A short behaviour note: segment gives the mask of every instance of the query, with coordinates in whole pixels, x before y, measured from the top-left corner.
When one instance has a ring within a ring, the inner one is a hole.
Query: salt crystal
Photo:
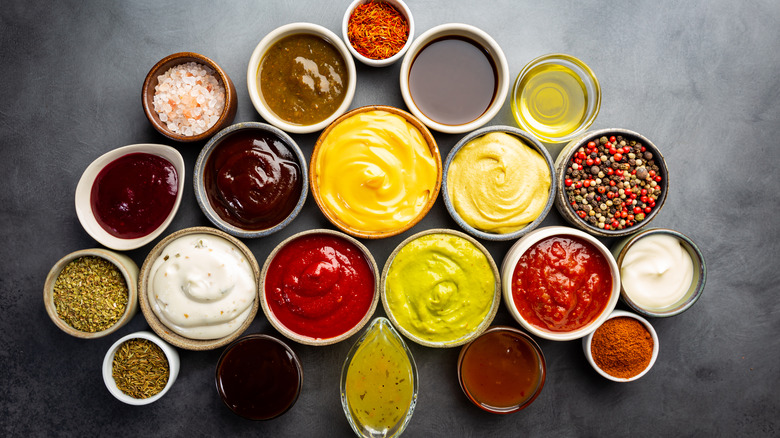
[[[181,132],[187,136],[196,135],[204,132],[215,124],[224,108],[225,90],[218,80],[214,70],[207,66],[191,62],[173,67],[158,77],[159,84],[155,88],[154,107],[163,122],[167,121],[167,125],[172,132]],[[191,115],[190,119],[184,116],[185,112]]]

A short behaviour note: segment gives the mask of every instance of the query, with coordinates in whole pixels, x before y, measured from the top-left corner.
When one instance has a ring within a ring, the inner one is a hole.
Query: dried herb
[[[109,261],[99,257],[91,256],[85,256],[73,260],[64,267],[56,279],[53,289],[53,300],[58,316],[74,329],[85,332],[92,333],[106,330],[115,324],[120,318],[124,314],[128,299],[128,289],[125,279],[117,267]]]
[[[112,366],[112,375],[118,388],[124,393],[137,399],[144,399],[156,395],[165,388],[169,378],[169,365],[164,353],[159,346],[146,339],[140,338],[135,338],[122,343],[115,353]]]
[[[348,37],[351,44],[358,53],[371,59],[386,59],[398,53],[406,43],[409,33],[409,25],[407,19],[392,5],[383,1],[372,0],[355,8],[348,21]]]

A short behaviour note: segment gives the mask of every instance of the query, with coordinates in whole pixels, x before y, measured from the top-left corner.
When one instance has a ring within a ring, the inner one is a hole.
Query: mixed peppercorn
[[[564,179],[564,186],[567,199],[575,214],[592,226],[604,230],[621,230],[632,226],[642,221],[653,211],[662,192],[662,177],[652,152],[639,142],[625,139],[621,136],[602,137],[589,142],[574,153],[568,165]]]

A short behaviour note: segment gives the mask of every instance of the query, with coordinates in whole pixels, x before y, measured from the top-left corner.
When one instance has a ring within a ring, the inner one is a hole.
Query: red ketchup
[[[537,242],[523,254],[515,268],[512,281],[514,302],[521,315],[528,321],[539,328],[555,332],[564,332],[573,331],[585,326],[598,317],[605,308],[610,298],[612,287],[611,271],[607,261],[594,245],[580,238],[565,236],[552,236]]]
[[[139,238],[150,234],[164,222],[174,207],[178,191],[178,175],[174,165],[164,158],[149,153],[131,153],[112,161],[99,172],[92,186],[90,199],[92,211],[99,225],[112,236],[127,239]]]
[[[227,135],[210,154],[204,170],[204,183],[208,199],[212,207],[223,220],[236,227],[247,230],[262,230],[272,228],[285,220],[295,208],[299,200],[303,187],[303,182],[299,162],[293,150],[284,142],[272,133],[253,129],[244,129]]]
[[[266,300],[271,310],[281,324],[299,335],[322,339],[332,338],[347,332],[361,321],[372,304],[375,284],[373,270],[360,248],[346,240],[329,234],[309,234],[289,242],[276,254],[267,271],[265,281]]]

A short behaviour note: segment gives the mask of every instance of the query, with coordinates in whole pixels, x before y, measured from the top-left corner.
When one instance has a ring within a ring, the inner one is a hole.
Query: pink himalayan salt
[[[218,80],[214,70],[209,67],[193,62],[173,66],[162,75],[158,76],[158,84],[155,88],[155,93],[153,101],[154,108],[163,123],[167,124],[169,130],[180,135],[189,136],[201,134],[213,126],[219,118],[224,108],[225,102],[225,90]]]

